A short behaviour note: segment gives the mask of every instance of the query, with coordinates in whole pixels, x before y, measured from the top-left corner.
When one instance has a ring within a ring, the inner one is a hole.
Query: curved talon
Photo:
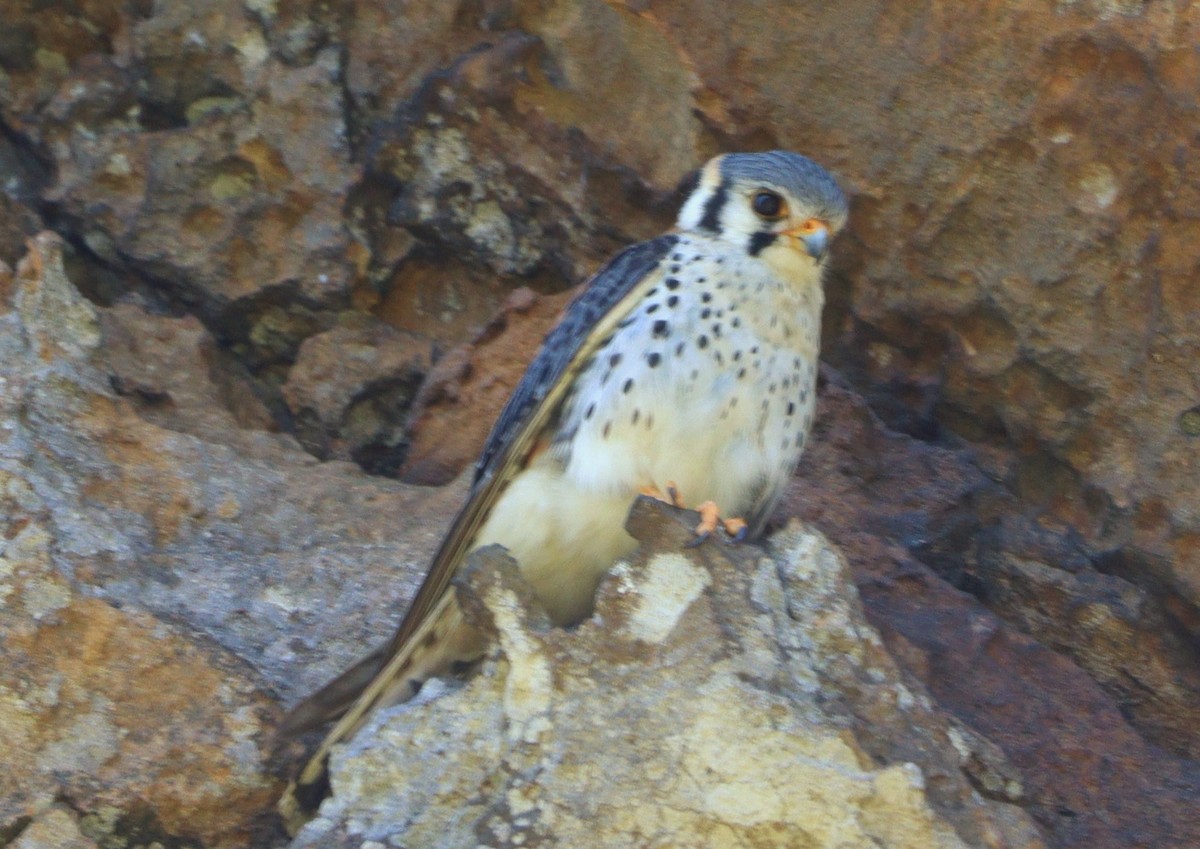
[[[684,544],[684,548],[694,548],[699,546],[709,539],[712,534],[709,532],[701,532],[703,533],[698,533],[688,542]]]
[[[732,544],[743,542],[748,536],[748,525],[743,518],[733,518],[723,520],[723,525],[727,533],[730,537],[729,542]]]

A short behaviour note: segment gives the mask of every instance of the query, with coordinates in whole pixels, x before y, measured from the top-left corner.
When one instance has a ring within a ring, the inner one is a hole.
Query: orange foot
[[[743,518],[722,518],[717,504],[710,500],[702,503],[696,508],[702,517],[695,529],[696,537],[689,545],[696,546],[708,539],[718,526],[724,529],[734,543],[745,539],[748,533],[748,526]],[[641,487],[640,493],[680,508],[686,507],[676,484],[672,481],[668,481],[665,493],[653,484]]]
[[[667,488],[665,493],[654,484],[644,486],[639,489],[640,494],[648,496],[672,505],[678,508],[682,508],[685,506],[676,485],[673,481],[667,481]]]
[[[704,502],[697,507],[701,520],[695,529],[696,537],[690,545],[695,546],[704,542],[721,525],[734,542],[740,542],[746,538],[748,531],[748,526],[744,519],[738,518],[721,518],[720,510],[716,503],[710,500]]]

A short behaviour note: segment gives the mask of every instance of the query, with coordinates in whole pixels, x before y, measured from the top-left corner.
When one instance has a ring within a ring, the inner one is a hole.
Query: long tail
[[[349,739],[360,729],[374,711],[410,699],[429,678],[452,669],[455,664],[477,660],[484,651],[485,641],[482,635],[465,620],[452,590],[447,592],[411,636],[388,657],[389,645],[375,651],[295,707],[282,722],[278,733],[282,736],[293,736],[341,716],[280,800],[279,807],[289,831],[294,831],[311,817],[328,790],[328,757],[333,746]]]

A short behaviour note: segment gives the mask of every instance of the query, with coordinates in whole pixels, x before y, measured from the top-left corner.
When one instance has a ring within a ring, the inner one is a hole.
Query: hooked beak
[[[829,240],[829,232],[825,224],[814,219],[810,219],[797,227],[784,231],[786,235],[793,237],[802,242],[805,250],[815,262],[820,263],[826,254]]]

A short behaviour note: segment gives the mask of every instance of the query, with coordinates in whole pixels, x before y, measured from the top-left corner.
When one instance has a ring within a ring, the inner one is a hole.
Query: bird
[[[328,790],[327,761],[332,746],[350,738],[377,709],[412,698],[426,680],[471,663],[487,652],[486,639],[465,620],[451,580],[471,551],[498,542],[517,560],[521,574],[555,626],[570,626],[589,616],[596,589],[609,567],[637,546],[623,525],[633,501],[642,493],[702,506],[697,541],[716,531],[719,516],[738,537],[760,534],[800,460],[813,421],[823,300],[822,278],[831,238],[847,223],[847,199],[831,172],[800,153],[776,151],[718,154],[693,174],[673,230],[624,249],[593,275],[549,334],[498,417],[474,470],[472,486],[393,639],[293,708],[277,729],[284,739],[338,720],[286,792],[280,808],[293,823],[307,818]]]

